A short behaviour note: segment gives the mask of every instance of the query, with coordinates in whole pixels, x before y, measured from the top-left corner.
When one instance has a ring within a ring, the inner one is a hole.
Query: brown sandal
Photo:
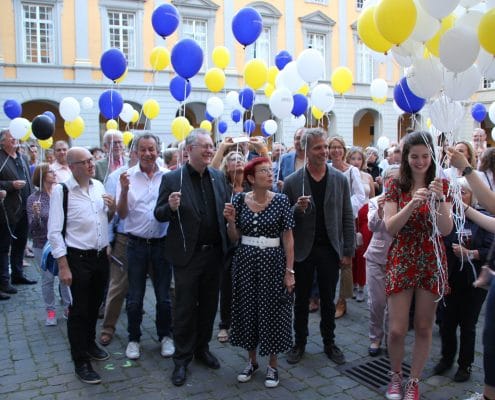
[[[108,346],[111,342],[113,338],[113,335],[106,333],[101,333],[99,341],[101,345],[106,346]]]

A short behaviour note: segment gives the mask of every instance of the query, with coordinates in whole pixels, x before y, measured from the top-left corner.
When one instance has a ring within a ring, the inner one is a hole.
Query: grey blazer
[[[109,158],[105,158],[98,160],[95,164],[95,179],[99,180],[100,182],[104,183],[105,178],[107,173],[109,160],[107,159]],[[124,165],[127,165],[129,159],[124,157]]]
[[[327,165],[328,174],[324,202],[324,221],[316,221],[316,210],[314,201],[311,197],[311,206],[304,213],[296,209],[295,205],[299,197],[303,195],[302,191],[303,175],[304,173],[304,195],[312,195],[309,178],[306,168],[302,168],[288,176],[284,182],[283,192],[288,196],[293,208],[296,225],[294,231],[294,239],[295,261],[300,263],[308,257],[313,246],[316,223],[324,223],[331,245],[341,258],[345,256],[353,256],[355,249],[355,228],[348,181],[342,173],[331,166]]]

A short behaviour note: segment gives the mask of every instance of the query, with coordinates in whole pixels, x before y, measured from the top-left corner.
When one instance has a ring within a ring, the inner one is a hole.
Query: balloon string
[[[306,167],[307,157],[307,140],[304,147],[304,160],[302,178],[302,196],[305,196],[305,176],[306,170],[305,172]]]

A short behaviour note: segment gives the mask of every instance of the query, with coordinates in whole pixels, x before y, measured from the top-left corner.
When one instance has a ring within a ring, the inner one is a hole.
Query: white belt
[[[241,241],[242,244],[246,245],[259,247],[260,249],[264,249],[270,247],[279,247],[280,245],[280,238],[269,238],[262,236],[258,237],[254,237],[246,236],[243,235]]]

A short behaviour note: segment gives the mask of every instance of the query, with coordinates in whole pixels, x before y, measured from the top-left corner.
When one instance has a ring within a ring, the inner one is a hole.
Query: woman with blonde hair
[[[476,170],[476,159],[473,147],[470,142],[466,141],[457,141],[454,148],[465,156],[471,166]],[[458,171],[455,167],[450,167],[446,169],[445,168],[444,173],[447,179],[452,179],[452,177],[460,177],[462,171]]]

